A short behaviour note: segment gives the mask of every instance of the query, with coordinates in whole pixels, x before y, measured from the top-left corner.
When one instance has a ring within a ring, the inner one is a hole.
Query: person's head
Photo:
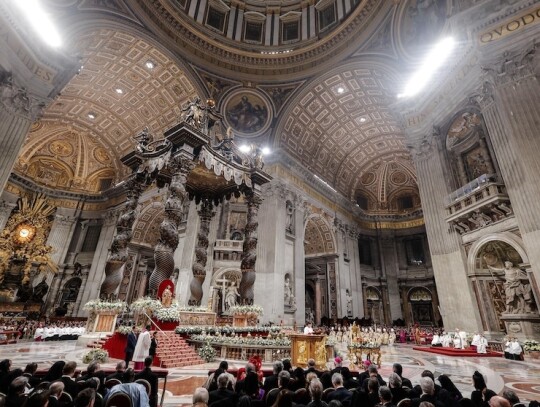
[[[0,373],[6,373],[10,371],[11,365],[12,363],[10,359],[5,359],[1,361],[0,362]]]
[[[312,399],[315,400],[321,400],[323,392],[323,386],[321,382],[318,378],[315,378],[310,381],[309,387],[309,391]]]
[[[91,362],[90,362],[87,368],[87,374],[93,374],[99,370],[100,369],[100,365],[98,361],[93,361]]]
[[[375,393],[377,392],[379,387],[379,383],[377,379],[372,377],[373,378],[369,378],[368,383],[368,392],[371,393]]]
[[[339,373],[334,373],[331,378],[332,384],[334,388],[343,387],[343,376]]]
[[[420,378],[419,382],[421,389],[424,394],[433,395],[434,393],[434,382],[430,377],[426,376]]]
[[[60,378],[62,376],[64,367],[65,367],[66,363],[65,361],[56,361],[51,367],[46,375],[43,380],[52,382],[53,381]]]
[[[292,369],[292,365],[290,359],[283,359],[283,369],[287,371],[291,371]]]
[[[36,391],[35,391],[30,394],[29,395],[25,403],[25,407],[45,407],[47,406],[49,401],[50,391],[45,389],[40,389]]]
[[[96,392],[95,390],[90,388],[86,388],[86,389],[80,391],[74,401],[74,407],[93,407],[95,400],[96,396]]]
[[[74,361],[69,361],[63,366],[62,373],[63,375],[72,376],[75,374],[76,366],[77,368],[77,363]]]
[[[28,378],[24,376],[19,376],[13,380],[9,386],[8,394],[22,394],[25,392],[27,383],[28,383]]]
[[[334,363],[335,367],[341,367],[342,365],[342,361],[341,356],[340,358],[339,356],[334,359]]]
[[[116,367],[116,371],[119,372],[124,372],[126,367],[126,365],[125,361],[121,361],[117,363]]]
[[[393,372],[400,376],[400,377],[402,376],[402,372],[403,370],[402,365],[398,363],[394,363],[393,366]]]
[[[152,333],[152,337],[155,338],[157,337],[157,331],[155,331]]]
[[[208,390],[202,387],[200,387],[195,389],[192,400],[193,404],[201,403],[206,404],[208,404],[209,396]]]
[[[24,373],[28,373],[32,375],[34,375],[37,370],[38,364],[34,362],[30,363],[28,363],[25,368]]]
[[[328,407],[343,407],[343,404],[338,400],[332,400],[328,403]]]
[[[152,365],[153,361],[153,357],[151,356],[147,356],[144,361],[144,365],[146,368],[150,368]]]
[[[477,390],[482,390],[486,388],[487,387],[486,382],[484,377],[480,372],[476,371],[475,371],[472,377],[473,385],[476,391]]]
[[[425,401],[424,401],[419,404],[419,407],[435,407],[432,403]]]
[[[294,369],[293,374],[298,383],[304,383],[305,381],[305,374],[304,370],[300,367],[296,367],[298,368]]]
[[[447,375],[443,374],[441,374],[438,378],[439,383],[440,383],[442,388],[450,392],[454,392],[455,393],[460,391],[456,388],[456,387],[452,381]]]
[[[490,407],[512,407],[509,401],[503,397],[499,396],[495,396],[491,397],[488,403]]]
[[[315,360],[311,358],[309,359],[308,359],[307,363],[307,367],[310,368],[315,368],[316,364]]]
[[[147,324],[145,327],[146,330],[149,331],[151,330],[151,324]]]
[[[49,388],[49,389],[52,396],[60,397],[63,391],[65,386],[63,382],[61,381],[56,381],[52,383],[51,384]]]
[[[306,380],[307,384],[310,384],[312,380],[319,378],[315,372],[311,372],[306,375]]]
[[[226,371],[228,370],[228,362],[224,360],[225,361],[221,361],[219,365],[219,369],[223,369],[221,370]]]
[[[429,370],[425,370],[421,373],[421,377],[429,377],[434,382],[435,380],[433,372],[432,372]]]
[[[218,387],[219,388],[227,388],[229,381],[229,375],[226,373],[221,373],[218,377],[217,381]]]
[[[370,377],[376,377],[378,374],[378,370],[376,366],[374,365],[370,365],[368,368],[368,372]]]
[[[293,399],[294,393],[286,389],[283,389],[279,391],[277,398],[274,404],[273,403],[273,407],[292,407],[293,405]]]
[[[123,378],[123,382],[126,383],[131,383],[134,381],[135,373],[133,368],[128,368],[124,373]]]
[[[280,373],[283,369],[283,363],[281,361],[277,361],[273,363],[273,373],[276,375]]]
[[[512,406],[518,403],[520,403],[520,400],[516,393],[512,390],[504,390],[502,395],[505,399],[509,401]]]
[[[382,404],[387,403],[392,401],[392,393],[389,387],[385,386],[381,386],[380,388],[379,386],[378,392],[379,398]]]
[[[288,386],[290,379],[290,373],[286,370],[282,370],[278,375],[278,386],[281,388],[285,388]]]
[[[245,368],[246,374],[250,372],[256,372],[256,369],[254,364],[252,363],[247,363]]]
[[[396,373],[390,373],[388,381],[390,389],[391,388],[401,388],[402,384],[402,380],[398,374]]]

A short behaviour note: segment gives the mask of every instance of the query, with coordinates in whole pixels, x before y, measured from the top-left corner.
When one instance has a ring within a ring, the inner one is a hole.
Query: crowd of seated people
[[[245,368],[245,377],[235,381],[234,376],[227,372],[227,362],[223,361],[202,388],[198,388],[193,395],[193,407],[376,407],[525,407],[513,391],[505,391],[500,397],[487,388],[485,377],[476,371],[472,378],[474,389],[469,397],[464,397],[454,384],[448,375],[442,374],[436,378],[431,371],[425,370],[416,384],[402,375],[403,370],[400,364],[393,364],[393,371],[387,379],[380,376],[376,366],[366,363],[364,372],[355,377],[347,367],[343,366],[341,358],[335,358],[333,370],[322,372],[316,369],[314,360],[308,360],[308,369],[294,368],[289,363],[275,362],[273,366],[273,373],[261,382],[253,364],[249,362]],[[529,407],[540,407],[540,403],[532,401]]]
[[[71,322],[67,321],[58,323],[53,323],[47,320],[43,321],[33,320],[18,316],[8,317],[3,314],[0,326],[0,332],[5,331],[9,332],[14,331],[18,332],[16,339],[28,339],[38,341],[63,340],[75,340],[81,335],[85,333],[85,322]]]
[[[145,368],[137,373],[132,369],[127,369],[124,360],[117,364],[115,373],[107,376],[101,369],[99,363],[94,361],[89,364],[83,375],[77,368],[77,363],[73,361],[56,361],[45,374],[38,377],[36,373],[38,367],[36,363],[29,363],[24,370],[11,368],[11,362],[8,358],[0,361],[0,407],[102,407],[116,405],[115,399],[119,397],[128,397],[132,407],[157,407],[158,397],[158,378],[151,368],[153,358],[148,356],[145,360]]]

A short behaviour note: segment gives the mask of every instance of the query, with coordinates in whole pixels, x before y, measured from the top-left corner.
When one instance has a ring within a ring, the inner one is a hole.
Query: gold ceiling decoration
[[[54,249],[46,243],[51,226],[53,214],[56,210],[43,195],[35,195],[31,196],[24,196],[19,200],[18,207],[10,217],[4,229],[0,234],[0,287],[3,283],[7,273],[12,273],[16,269],[15,264],[22,265],[23,274],[20,278],[20,285],[27,285],[30,281],[30,274],[35,264],[40,273],[51,272],[56,272],[58,268],[49,255]]]

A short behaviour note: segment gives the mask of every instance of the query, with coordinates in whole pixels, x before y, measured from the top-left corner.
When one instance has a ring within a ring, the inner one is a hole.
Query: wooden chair
[[[137,383],[142,384],[145,388],[148,395],[150,395],[151,390],[151,386],[150,384],[147,380],[143,379],[138,379],[134,382]]]
[[[34,390],[39,390],[41,389],[48,390],[50,386],[51,382],[47,381],[42,381],[36,386]]]
[[[108,389],[110,389],[116,385],[123,383],[120,380],[116,379],[112,378],[114,379],[110,379],[106,381],[105,380],[104,386]]]
[[[128,394],[119,392],[120,393],[116,393],[108,399],[105,405],[105,407],[133,407],[132,401],[129,395]]]
[[[411,399],[407,398],[403,399],[397,404],[397,407],[412,407],[413,404]]]

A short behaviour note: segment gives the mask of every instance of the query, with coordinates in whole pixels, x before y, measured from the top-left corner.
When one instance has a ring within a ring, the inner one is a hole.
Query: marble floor
[[[398,362],[404,366],[404,376],[410,378],[414,384],[418,382],[421,372],[427,369],[433,371],[436,376],[443,373],[448,374],[466,398],[472,390],[471,377],[474,371],[478,370],[487,377],[488,387],[498,393],[506,389],[514,389],[522,401],[540,400],[540,364],[536,361],[510,361],[503,358],[459,358],[416,351],[409,344],[383,348],[383,361],[380,373],[386,379],[392,370],[392,364]],[[37,362],[42,370],[58,360],[76,360],[81,368],[85,366],[81,361],[88,348],[78,346],[74,340],[63,342],[21,342],[17,344],[0,346],[0,359],[11,358],[14,366],[23,368],[28,362]],[[191,391],[205,382],[209,368],[217,368],[217,362],[212,363],[186,367],[169,369],[169,373],[163,406],[191,405]],[[230,367],[244,367],[245,362],[231,360]],[[117,361],[111,358],[105,366],[113,368]]]

